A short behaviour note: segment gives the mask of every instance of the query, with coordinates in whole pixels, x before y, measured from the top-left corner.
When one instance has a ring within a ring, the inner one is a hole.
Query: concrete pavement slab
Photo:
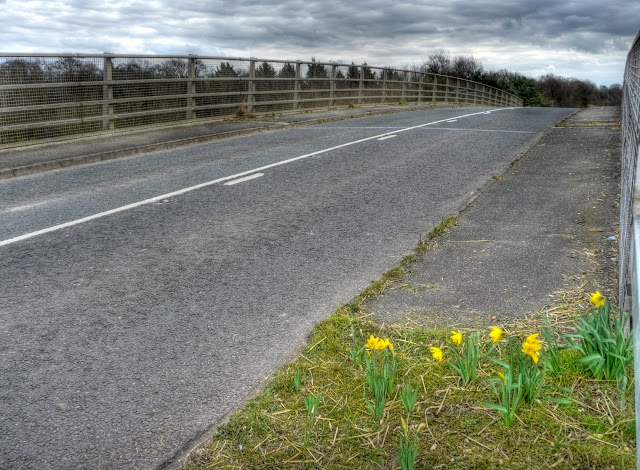
[[[511,320],[542,309],[559,289],[582,285],[584,289],[600,289],[608,298],[615,299],[617,290],[617,243],[607,239],[618,234],[621,130],[616,125],[620,120],[620,108],[590,108],[581,111],[550,131],[503,175],[497,176],[493,184],[459,214],[458,226],[438,241],[436,248],[424,253],[420,260],[407,266],[410,274],[404,284],[367,303],[367,308],[379,321],[412,321],[425,326],[471,327]]]

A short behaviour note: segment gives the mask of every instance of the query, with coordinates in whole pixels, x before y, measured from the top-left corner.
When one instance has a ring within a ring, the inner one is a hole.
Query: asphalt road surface
[[[153,468],[163,465],[219,421],[302,343],[309,329],[394,264],[425,233],[507,165],[539,135],[573,111],[565,109],[526,108],[508,109],[471,108],[434,110],[378,116],[243,137],[18,178],[0,181],[0,468]]]

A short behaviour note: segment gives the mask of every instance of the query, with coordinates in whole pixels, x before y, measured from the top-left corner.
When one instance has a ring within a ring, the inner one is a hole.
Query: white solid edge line
[[[376,139],[380,141],[392,138],[397,137],[397,135],[390,135]]]
[[[224,185],[229,185],[227,186],[233,185],[247,181],[263,176],[264,176],[264,173],[256,173],[245,177],[234,180],[224,183]]]
[[[77,225],[155,202],[162,199],[167,199],[219,183],[236,179],[241,177],[272,168],[315,156],[320,154],[394,134],[424,127],[448,121],[452,118],[449,118],[400,129],[357,140],[338,145],[288,159],[228,176],[220,178],[182,189],[150,198],[78,219],[39,230],[8,239],[0,241],[0,247],[29,239],[34,237]],[[490,112],[484,111],[466,114],[456,117],[458,119],[476,115],[487,114]],[[498,108],[491,111],[507,110],[516,108]]]

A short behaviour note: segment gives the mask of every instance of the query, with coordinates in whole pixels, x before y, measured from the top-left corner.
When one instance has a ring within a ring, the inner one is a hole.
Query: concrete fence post
[[[445,77],[445,102],[449,102],[449,85],[450,81],[449,77]]]
[[[251,114],[254,110],[255,98],[255,60],[249,60],[249,77],[247,95],[247,112]]]
[[[437,96],[436,92],[437,88],[437,75],[432,75],[431,92],[431,100],[434,104],[437,100]]]
[[[295,72],[294,94],[293,95],[293,109],[299,109],[300,107],[299,98],[300,100],[301,79],[300,74],[301,76],[301,67],[300,63],[296,63]]]
[[[359,79],[358,90],[358,103],[360,106],[363,102],[364,80],[364,67],[360,67]]]
[[[402,86],[401,101],[404,103],[406,100],[407,82],[408,74],[409,73],[405,72],[403,74]]]
[[[464,87],[465,96],[464,103],[468,105],[471,101],[471,91],[472,89],[471,84],[472,82],[468,80],[465,80]]]
[[[335,80],[336,78],[337,66],[332,64],[331,71],[330,89],[329,106],[331,107],[335,106],[335,89],[336,85]]]
[[[114,123],[110,118],[114,113],[112,101],[113,99],[113,87],[111,83],[113,79],[113,65],[111,57],[103,57],[103,79],[104,83],[103,88],[103,106],[102,113],[103,117],[102,124],[102,130],[105,131],[114,129]]]
[[[382,74],[382,85],[383,83],[382,94],[381,102],[382,104],[386,103],[388,86],[388,71],[387,69],[383,69]]]
[[[188,58],[188,78],[186,94],[187,93],[186,107],[187,105],[186,118],[187,120],[196,118],[195,110],[196,102],[195,96],[196,92],[196,88],[194,80],[195,78],[195,58]]]

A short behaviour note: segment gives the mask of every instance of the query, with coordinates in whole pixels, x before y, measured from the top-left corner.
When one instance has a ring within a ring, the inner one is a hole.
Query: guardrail
[[[640,194],[640,185],[638,179],[638,156],[640,145],[640,33],[638,33],[627,56],[623,88],[622,121],[622,176],[619,249],[619,303],[621,307],[632,312],[632,320],[634,347],[634,370],[635,378],[636,426],[637,446],[640,450],[640,375],[640,305],[638,301],[640,293],[640,201],[636,201],[636,194]],[[637,452],[637,467],[640,468],[640,452]]]
[[[129,129],[143,126],[172,125],[206,119],[222,119],[236,116],[239,111],[254,114],[293,112],[312,109],[402,103],[446,103],[476,106],[522,106],[522,100],[504,91],[476,82],[453,77],[405,70],[333,63],[197,56],[131,55],[105,54],[21,54],[1,53],[0,58],[0,148]]]

